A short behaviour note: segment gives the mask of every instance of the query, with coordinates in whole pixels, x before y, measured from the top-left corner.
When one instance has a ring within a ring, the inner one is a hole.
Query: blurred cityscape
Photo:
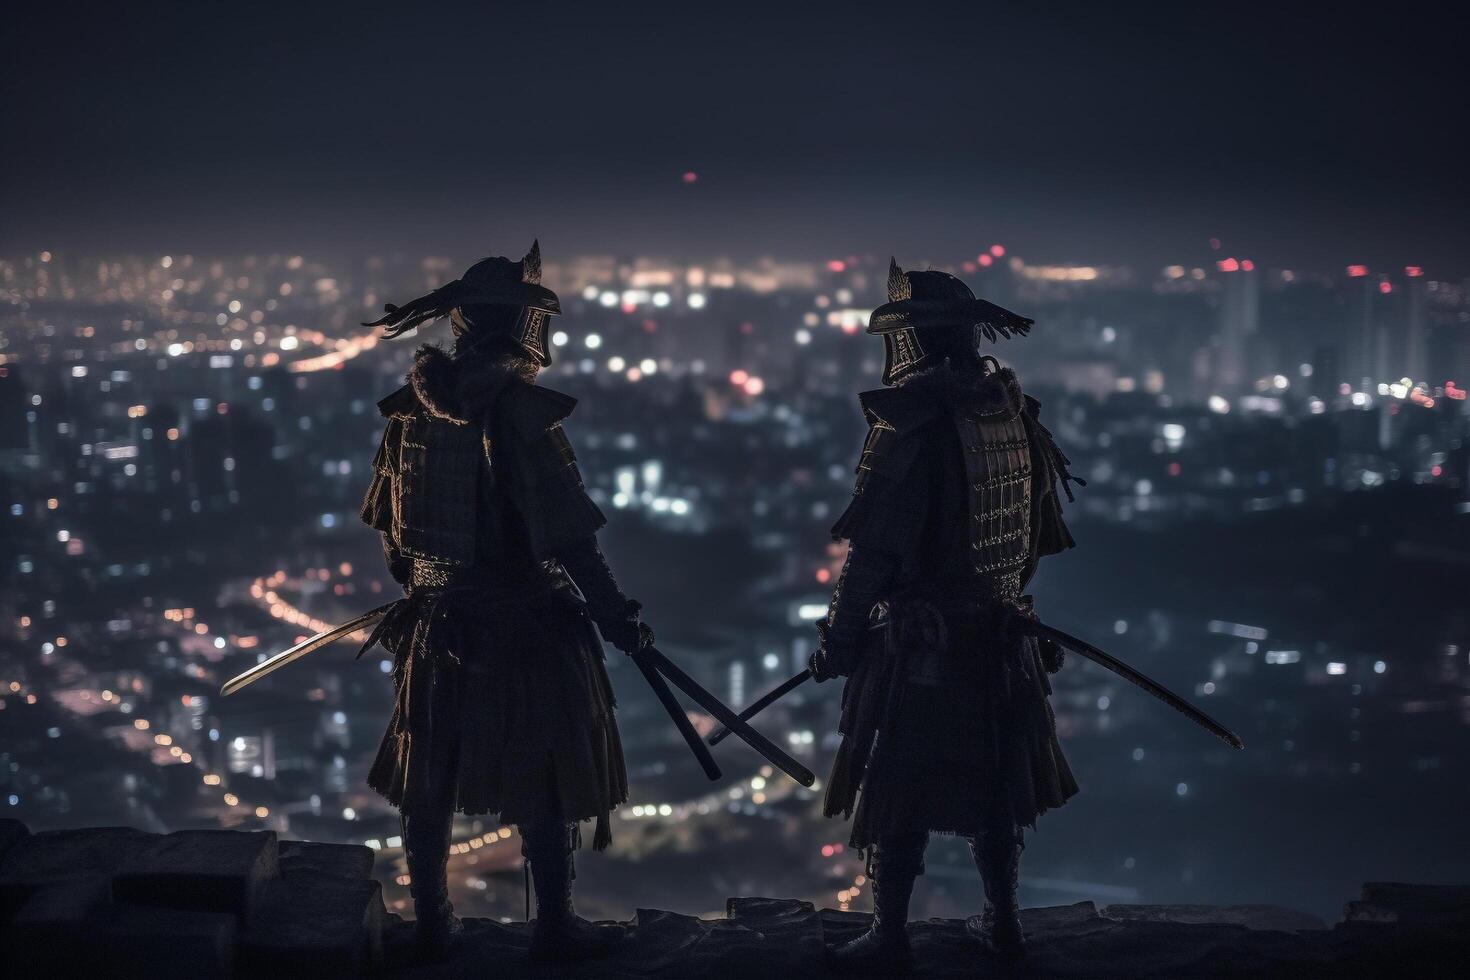
[[[1164,269],[1041,264],[986,243],[968,256],[899,256],[903,265],[951,270],[984,296],[1038,320],[1031,338],[999,345],[1088,485],[1066,513],[1081,547],[1044,563],[1033,587],[1043,619],[1095,642],[1191,697],[1243,736],[1247,751],[1232,752],[1136,689],[1074,658],[1056,678],[1058,726],[1084,792],[1029,836],[1022,901],[1273,902],[1327,914],[1365,878],[1452,882],[1470,877],[1461,821],[1470,799],[1470,283],[1416,268],[1266,269],[1215,241]],[[390,908],[407,911],[397,814],[363,784],[390,708],[389,662],[341,642],[225,700],[219,684],[269,654],[385,601],[393,591],[376,538],[356,517],[382,424],[374,403],[400,383],[415,342],[383,343],[358,322],[455,276],[476,257],[104,256],[44,252],[0,259],[0,809],[37,829],[90,825],[252,828],[374,847]],[[826,533],[848,496],[864,429],[855,394],[877,385],[882,345],[862,331],[883,290],[887,254],[807,261],[689,262],[602,256],[547,263],[546,280],[564,300],[545,383],[582,400],[568,427],[592,494],[611,519],[603,542],[627,592],[641,599],[667,653],[736,707],[804,667],[843,550]],[[727,895],[780,895],[856,909],[871,908],[860,856],[843,846],[847,825],[820,818],[820,789],[802,789],[732,739],[717,750],[727,778],[707,783],[636,671],[610,652],[634,796],[616,816],[614,848],[579,863],[582,914],[626,917],[638,906],[715,913]],[[510,827],[461,817],[450,867],[453,898],[465,915],[522,916],[519,843]],[[820,774],[834,749],[839,685],[806,686],[760,719]],[[982,903],[979,881],[959,841],[935,841],[913,915],[970,915]]]

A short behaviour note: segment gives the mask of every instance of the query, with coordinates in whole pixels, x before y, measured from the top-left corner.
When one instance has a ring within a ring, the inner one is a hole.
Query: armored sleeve
[[[588,612],[605,640],[625,652],[634,653],[642,644],[646,632],[647,642],[652,642],[652,631],[641,623],[641,604],[627,597],[619,587],[607,562],[594,537],[590,535],[562,547],[557,557],[586,599]]]
[[[508,436],[513,442],[515,464],[509,485],[517,507],[526,523],[532,551],[538,560],[551,560],[575,543],[594,535],[606,522],[605,516],[588,495],[576,463],[576,456],[561,424],[575,405],[575,399],[537,386],[524,386],[511,397]]]
[[[371,478],[360,512],[360,517],[365,524],[387,535],[392,532],[392,466],[390,462],[394,455],[391,447],[396,446],[401,433],[401,421],[390,417],[386,430],[371,464]]]
[[[893,555],[854,544],[850,548],[834,589],[825,623],[824,648],[833,674],[851,674],[861,656],[873,607],[890,591],[899,573],[899,563]]]
[[[897,557],[902,564],[912,560],[919,546],[933,488],[926,479],[913,479],[923,446],[921,428],[935,416],[929,405],[906,398],[901,389],[887,389],[864,394],[863,405],[870,427],[858,462],[852,500],[832,529],[832,536],[867,551],[878,551]]]

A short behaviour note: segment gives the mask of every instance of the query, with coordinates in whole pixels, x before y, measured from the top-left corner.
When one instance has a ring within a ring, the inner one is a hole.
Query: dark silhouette
[[[871,426],[858,465],[854,498],[832,531],[851,545],[810,668],[816,680],[847,676],[841,723],[842,741],[829,782],[824,812],[853,817],[851,845],[868,849],[875,907],[873,925],[864,935],[830,950],[830,960],[844,969],[863,972],[903,971],[912,963],[906,927],[908,905],[930,832],[968,837],[985,887],[987,907],[971,931],[1003,956],[1018,956],[1024,948],[1015,895],[1023,829],[1078,789],[1056,739],[1047,674],[1060,668],[1063,652],[1049,641],[1025,634],[1023,624],[1032,619],[1030,596],[1022,595],[1041,558],[1073,546],[1057,495],[1072,479],[1065,459],[1039,420],[1039,403],[1022,393],[1016,374],[978,351],[979,341],[1026,334],[1033,322],[977,298],[961,280],[937,271],[905,273],[893,262],[888,283],[889,303],[875,311],[867,329],[885,342],[884,388],[862,394],[861,404]]]
[[[518,827],[535,886],[537,909],[530,948],[533,959],[570,959],[602,954],[622,939],[621,928],[589,925],[576,917],[572,904],[573,853],[579,842],[578,821],[596,819],[594,849],[610,844],[609,812],[627,797],[627,780],[609,681],[593,622],[606,640],[630,654],[653,642],[651,630],[639,619],[639,605],[621,593],[595,540],[605,518],[586,494],[563,425],[576,400],[534,384],[538,370],[550,363],[546,320],[560,311],[556,294],[541,286],[538,244],[521,261],[487,257],[456,280],[378,319],[390,337],[447,314],[453,322],[454,349],[421,346],[405,385],[379,403],[388,424],[362,511],[363,520],[382,533],[389,570],[406,592],[371,636],[393,653],[397,703],[369,779],[372,786],[400,808],[420,945],[430,955],[444,955],[460,927],[446,894],[445,869],[453,812],[494,813]]]

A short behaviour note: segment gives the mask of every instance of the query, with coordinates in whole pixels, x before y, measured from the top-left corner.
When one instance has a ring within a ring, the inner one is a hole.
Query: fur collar
[[[470,353],[456,358],[437,345],[423,345],[416,351],[414,364],[407,376],[408,383],[421,405],[433,416],[458,424],[465,424],[482,416],[507,384],[522,379],[513,365],[507,359]]]
[[[952,410],[960,409],[987,414],[1007,408],[1019,412],[1023,404],[1020,382],[1012,369],[1005,367],[991,373],[984,373],[977,369],[958,369],[946,362],[916,373],[902,383],[899,389],[911,395],[933,400]]]

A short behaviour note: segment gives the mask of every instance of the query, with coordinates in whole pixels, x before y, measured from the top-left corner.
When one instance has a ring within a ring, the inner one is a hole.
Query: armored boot
[[[972,854],[983,881],[986,903],[982,916],[967,921],[967,930],[998,956],[1016,960],[1026,953],[1020,920],[1017,893],[1020,855],[1024,845],[1020,828],[1013,828],[989,831],[971,841]]]
[[[530,954],[532,961],[565,961],[587,959],[609,954],[624,940],[626,934],[621,926],[590,924],[576,915],[572,902],[572,882],[575,876],[572,841],[577,828],[559,820],[520,826],[524,855],[529,864],[536,895],[536,917],[532,927]]]
[[[415,908],[415,936],[421,957],[431,961],[445,959],[462,930],[462,923],[454,914],[448,895],[445,876],[453,811],[427,807],[404,813],[402,817],[403,841],[410,879],[410,890]]]
[[[911,895],[916,878],[922,873],[927,833],[883,836],[873,848],[871,869],[874,903],[873,921],[869,930],[857,938],[827,950],[827,964],[834,971],[846,974],[889,976],[908,973],[912,968],[912,954],[906,929]]]

